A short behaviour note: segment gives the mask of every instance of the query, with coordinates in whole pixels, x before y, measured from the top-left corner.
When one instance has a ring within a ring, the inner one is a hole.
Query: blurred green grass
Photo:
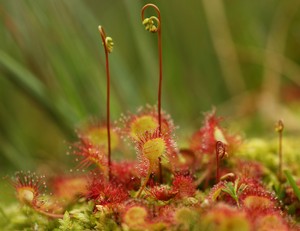
[[[0,6],[0,167],[2,172],[9,173],[18,169],[33,169],[37,166],[54,166],[58,163],[67,164],[64,141],[72,141],[75,126],[93,116],[97,117],[105,121],[105,94],[106,82],[103,49],[97,28],[100,23],[115,42],[114,52],[110,55],[112,90],[111,94],[112,120],[118,119],[121,113],[128,111],[134,111],[141,105],[157,103],[158,74],[156,36],[146,32],[141,24],[140,9],[147,1],[111,1],[97,0],[81,1],[77,0],[69,1],[1,0]],[[240,1],[236,0],[215,1],[205,0],[200,1],[192,0],[188,4],[178,0],[172,1],[156,1],[151,2],[159,6],[162,16],[163,62],[163,108],[170,113],[182,130],[178,131],[178,137],[187,137],[186,133],[195,130],[201,125],[202,113],[216,106],[219,114],[227,117],[230,123],[249,134],[258,134],[270,128],[277,118],[284,118],[289,129],[299,131],[299,115],[289,108],[285,100],[284,89],[290,86],[297,92],[300,88],[300,43],[300,21],[299,0]],[[294,94],[293,102],[299,101],[299,95]]]

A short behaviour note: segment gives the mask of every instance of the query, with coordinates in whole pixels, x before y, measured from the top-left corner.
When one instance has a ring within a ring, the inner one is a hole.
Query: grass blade
[[[291,171],[285,170],[284,169],[285,176],[286,176],[289,183],[293,189],[295,194],[297,197],[300,202],[300,190],[297,185],[290,172]]]
[[[33,74],[23,67],[16,61],[4,52],[0,50],[0,66],[6,70],[7,74],[6,76],[17,86],[22,89],[22,90],[39,104],[55,122],[59,126],[61,127],[63,131],[67,134],[73,134],[72,124],[71,126],[67,121],[68,115],[62,115],[50,101],[47,96],[46,89],[42,82],[39,81]]]

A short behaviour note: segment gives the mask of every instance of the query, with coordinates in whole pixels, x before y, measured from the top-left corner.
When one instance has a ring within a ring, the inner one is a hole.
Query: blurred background
[[[117,1],[97,0],[82,1],[76,0],[69,1],[53,0],[36,1],[0,0],[0,163],[1,175],[9,174],[14,171],[22,169],[51,168],[60,164],[67,165],[66,147],[74,138],[74,128],[94,116],[105,122],[106,82],[104,53],[97,25],[103,25],[107,35],[112,37],[115,44],[113,53],[109,55],[111,67],[111,119],[115,120],[128,111],[135,112],[138,107],[148,104],[155,105],[157,101],[158,75],[157,35],[146,32],[141,22],[140,10],[148,1],[121,0]],[[177,138],[184,139],[201,126],[203,112],[210,111],[214,105],[217,109],[217,114],[225,118],[225,125],[250,137],[273,133],[273,125],[279,119],[283,119],[287,130],[300,133],[300,0],[266,0],[262,1],[218,0],[191,0],[185,3],[181,0],[163,1],[152,0],[161,9],[162,21],[163,65],[163,86],[162,105],[164,110],[171,114],[176,125],[180,127],[177,131]],[[156,13],[149,9],[145,16],[150,16]]]

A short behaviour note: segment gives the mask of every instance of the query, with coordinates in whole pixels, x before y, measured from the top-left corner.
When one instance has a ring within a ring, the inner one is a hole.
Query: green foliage
[[[50,220],[46,217],[37,213],[32,209],[26,206],[21,206],[18,204],[11,204],[11,205],[3,207],[0,210],[1,211],[0,222],[1,228],[4,230],[52,230],[57,225],[57,221],[55,220]]]
[[[284,171],[284,172],[287,179],[292,188],[293,188],[294,192],[300,202],[300,190],[292,176],[291,172],[287,170]]]
[[[237,179],[234,183],[232,182],[226,182],[225,187],[221,190],[227,193],[235,200],[238,207],[239,207],[239,195],[246,189],[247,185],[243,184],[239,185],[239,179]]]
[[[268,169],[273,170],[267,173],[270,178],[274,181],[276,181],[276,177],[272,172],[276,173],[278,166],[278,137],[266,140],[261,138],[254,138],[245,140],[240,148],[235,155],[249,159],[255,160],[264,163],[266,167],[265,171],[269,171]],[[297,152],[298,146],[299,144],[297,135],[293,136],[287,134],[283,139],[283,161],[289,168],[294,174],[300,174],[298,164],[300,160],[300,153]]]

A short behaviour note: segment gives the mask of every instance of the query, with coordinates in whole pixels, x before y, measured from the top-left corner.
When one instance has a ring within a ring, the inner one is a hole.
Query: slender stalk
[[[39,208],[35,208],[34,207],[35,211],[48,217],[54,218],[58,218],[63,219],[64,215],[65,214],[56,214],[48,212],[45,211]]]
[[[157,33],[158,35],[158,48],[159,68],[159,78],[158,97],[158,117],[159,127],[159,131],[161,134],[161,102],[162,82],[162,77],[163,79],[162,70],[162,49],[161,30],[161,16],[159,8],[156,5],[152,4],[146,4],[142,9],[141,16],[142,14],[142,19],[143,23],[146,27],[146,29],[153,33]],[[154,8],[157,13],[158,17],[151,16],[151,17],[145,19],[144,14],[145,10],[150,7]],[[153,20],[157,21],[157,26],[155,26]]]
[[[145,179],[138,192],[136,197],[139,198],[141,194],[145,188],[150,178],[152,171],[149,171]]]
[[[147,4],[142,8],[141,15],[143,23],[146,27],[146,31],[147,30],[153,33],[157,33],[158,37],[158,50],[159,70],[159,76],[158,97],[158,108],[157,106],[158,114],[159,132],[160,136],[162,131],[161,126],[161,105],[162,85],[162,80],[163,76],[162,69],[162,49],[161,28],[161,16],[159,8],[156,5],[152,4]],[[153,16],[149,18],[145,18],[144,15],[145,10],[150,7],[153,7],[157,14],[157,17]],[[162,170],[161,161],[159,158],[159,182],[162,183],[163,181]],[[157,25],[157,26],[154,25],[154,21],[156,21]]]
[[[278,176],[280,181],[282,181],[282,176],[283,178],[282,171],[282,137],[284,126],[283,121],[281,120],[279,120],[276,125],[275,129],[278,133],[279,134],[278,147],[279,162],[278,171]]]
[[[108,175],[109,181],[111,178],[111,143],[110,124],[110,78],[109,61],[108,54],[112,51],[112,47],[109,47],[108,41],[109,42],[110,40],[112,44],[112,42],[111,38],[106,36],[105,32],[102,26],[99,26],[98,28],[101,36],[104,48],[105,53],[106,65],[107,86],[107,93],[106,110],[107,114],[106,115],[107,135],[108,155]]]

